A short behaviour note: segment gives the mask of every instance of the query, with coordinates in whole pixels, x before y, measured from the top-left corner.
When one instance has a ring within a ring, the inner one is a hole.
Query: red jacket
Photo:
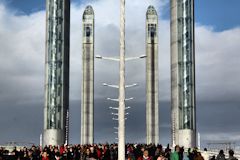
[[[149,157],[146,159],[143,158],[143,156],[140,157],[136,160],[153,160],[151,159],[153,158]]]
[[[42,160],[50,160],[49,157],[42,157]]]

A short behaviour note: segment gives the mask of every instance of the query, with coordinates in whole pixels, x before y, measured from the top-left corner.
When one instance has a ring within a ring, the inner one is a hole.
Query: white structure
[[[171,0],[171,93],[172,127],[172,144],[173,146],[177,144],[186,148],[195,147],[196,145],[196,113],[195,90],[195,50],[194,43],[195,45],[194,34],[194,0]]]
[[[44,117],[44,124],[43,145],[60,145],[68,142],[69,124],[68,126],[69,100],[69,47],[70,13],[70,0],[46,0],[46,48],[45,71],[45,94]]]
[[[120,55],[119,60],[120,58],[120,62],[119,69],[120,67],[119,87],[119,101],[118,120],[118,160],[125,160],[125,0],[120,0]]]
[[[83,50],[82,59],[82,88],[81,107],[81,144],[93,144],[94,142],[94,12],[92,7],[91,6],[87,6],[83,14],[83,22],[82,43],[82,52]]]
[[[146,17],[146,57],[147,55],[146,62],[146,131],[146,138],[147,144],[156,144],[156,146],[159,142],[159,114],[158,110],[159,106],[158,95],[158,16],[156,11],[154,7],[153,6],[149,6],[147,10]]]
[[[197,146],[198,144],[198,149],[201,150],[201,136],[199,132],[198,132],[197,136],[198,134],[198,141]]]

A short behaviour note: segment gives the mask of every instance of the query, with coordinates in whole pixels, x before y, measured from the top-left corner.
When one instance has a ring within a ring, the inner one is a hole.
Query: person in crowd
[[[211,160],[216,160],[216,158],[214,154],[210,159]]]
[[[220,150],[219,154],[217,155],[216,160],[225,160],[225,155],[223,150]]]
[[[0,157],[4,160],[118,160],[118,148],[117,144],[104,144],[82,145],[78,144],[78,145],[49,146],[42,148],[37,146],[33,146],[28,148],[26,147],[21,148],[16,146],[13,150],[8,150],[2,147],[0,149]],[[166,148],[162,148],[160,145],[156,146],[153,144],[126,144],[126,153],[125,157],[127,160],[238,160],[234,155],[234,151],[229,149],[229,155],[227,159],[225,157],[223,150],[220,151],[216,159],[214,155],[211,159],[207,153],[206,157],[207,148],[203,150],[205,151],[201,153],[197,148],[189,148],[187,152],[184,152],[184,149],[177,145],[172,153],[169,144]]]
[[[188,151],[188,156],[189,160],[194,160],[194,153],[193,153],[191,148],[189,148]]]
[[[56,151],[54,160],[62,160],[60,153],[61,152],[57,152]]]
[[[170,154],[170,160],[180,160],[179,157],[180,148],[179,145],[176,145],[175,147],[175,151],[174,152]]]
[[[165,158],[164,155],[161,151],[160,154],[157,159],[158,160],[166,160],[166,156]]]
[[[136,160],[152,160],[152,158],[153,157],[149,156],[149,151],[148,150],[144,150],[143,154],[144,155],[140,157]]]
[[[234,156],[234,152],[231,148],[228,153],[229,153],[229,158],[226,160],[239,160],[235,157]]]
[[[143,145],[138,145],[136,149],[135,148],[135,153],[134,154],[137,159],[143,156],[143,155],[145,148]]]
[[[189,155],[189,151],[186,152],[185,150],[183,153],[183,160],[190,160]]]
[[[33,150],[31,148],[29,151],[28,149],[27,156],[23,159],[26,160],[38,160],[34,157],[33,156]]]
[[[209,160],[209,155],[207,149],[208,148],[204,148],[204,151],[202,152],[202,156],[204,159],[205,160]]]
[[[72,147],[69,147],[67,150],[67,160],[74,160],[74,152]]]
[[[194,151],[194,160],[204,160],[204,159],[199,151],[198,152],[196,148]]]
[[[129,145],[127,148],[127,159],[130,160],[135,160],[134,149],[132,145]]]
[[[90,148],[86,148],[83,154],[82,160],[91,160],[91,153]]]
[[[157,159],[161,154],[163,156],[162,152],[163,153],[162,145],[158,145],[155,151],[154,159]]]
[[[184,156],[184,147],[180,147],[180,149],[178,153],[179,157],[179,160],[183,160]]]
[[[104,146],[103,153],[103,158],[101,159],[106,160],[111,160],[110,150],[109,149],[109,145],[108,144]]]
[[[42,160],[50,160],[49,157],[49,156],[46,150],[44,152],[43,150],[42,156]]]
[[[165,148],[165,153],[164,154],[167,160],[170,160],[171,150],[169,146],[169,145],[168,143],[166,150]]]
[[[156,144],[151,144],[147,146],[148,148],[150,158],[151,156],[153,160],[155,158],[155,154],[157,147],[154,145]]]

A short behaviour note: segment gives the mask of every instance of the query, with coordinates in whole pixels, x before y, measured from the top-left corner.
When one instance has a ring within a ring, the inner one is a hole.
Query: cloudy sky
[[[0,120],[0,145],[10,141],[39,143],[39,136],[42,132],[43,124],[44,86],[45,32],[45,0],[0,0]],[[240,146],[240,127],[239,123],[240,105],[240,31],[239,0],[200,0],[196,2],[195,6],[196,22],[196,58],[197,128],[201,135],[202,144],[215,140],[225,140],[236,141]],[[106,56],[118,56],[119,52],[119,0],[72,0],[71,7],[71,43],[70,56],[71,60],[70,87],[70,143],[80,143],[80,108],[81,86],[81,19],[83,11],[87,4],[91,4],[95,11],[96,27],[95,54]],[[155,5],[159,15],[159,57],[160,125],[160,143],[165,144],[170,143],[170,45],[169,0],[127,0],[126,5],[127,28],[126,32],[127,56],[135,56],[145,54],[145,15],[148,5]],[[106,97],[117,98],[117,90],[100,86],[104,82],[116,84],[118,80],[118,63],[103,61],[95,60],[95,142],[115,142],[114,128],[118,124],[112,121],[111,111],[107,108],[118,104],[106,101]],[[127,83],[139,83],[138,87],[127,90],[127,96],[136,98],[127,104],[132,107],[129,111],[130,114],[126,126],[127,142],[145,142],[145,60],[127,62]]]

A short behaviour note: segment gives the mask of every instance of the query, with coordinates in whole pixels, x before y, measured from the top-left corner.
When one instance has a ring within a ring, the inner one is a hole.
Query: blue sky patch
[[[203,25],[209,25],[213,27],[215,31],[221,31],[240,26],[240,14],[239,5],[240,7],[240,1],[238,0],[230,0],[232,1],[226,0],[196,0],[195,3],[195,10],[196,22]],[[45,0],[11,0],[9,1],[4,1],[7,2],[8,7],[19,10],[18,11],[18,13],[24,14],[30,14],[37,11],[46,9],[45,8]],[[169,6],[164,9],[162,14],[164,19],[169,19],[170,13]],[[71,0],[71,2],[80,3],[84,0]]]

